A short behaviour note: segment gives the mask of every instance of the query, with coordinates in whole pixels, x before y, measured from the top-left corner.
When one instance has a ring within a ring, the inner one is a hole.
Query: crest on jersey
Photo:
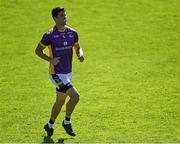
[[[68,35],[70,36],[68,37],[73,38],[73,35],[71,34]]]
[[[68,32],[67,35],[68,33],[68,37],[73,38],[73,36],[72,32]]]

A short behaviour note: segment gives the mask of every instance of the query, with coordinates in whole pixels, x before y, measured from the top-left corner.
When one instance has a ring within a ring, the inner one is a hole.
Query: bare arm
[[[75,43],[74,46],[74,50],[75,48],[76,54],[77,56],[81,63],[82,62],[84,61],[84,57],[82,48],[80,47],[79,43]]]
[[[45,60],[49,62],[54,65],[57,65],[55,64],[59,63],[59,61],[60,57],[52,58],[48,57],[47,55],[43,53],[43,50],[46,48],[39,43],[35,50],[36,55]]]
[[[43,53],[43,50],[46,48],[44,47],[40,44],[39,43],[35,50],[36,55],[45,60],[49,62],[50,62],[50,60],[51,58],[47,56],[47,55]]]

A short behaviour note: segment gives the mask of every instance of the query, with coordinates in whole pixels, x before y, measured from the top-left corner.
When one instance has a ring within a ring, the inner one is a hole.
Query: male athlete
[[[52,9],[52,16],[55,22],[55,26],[46,33],[44,34],[35,51],[36,54],[41,58],[49,62],[50,62],[49,72],[50,74],[50,78],[52,82],[56,87],[56,100],[52,108],[51,115],[51,116],[48,123],[44,126],[45,131],[46,131],[48,136],[52,136],[53,134],[53,125],[62,107],[65,102],[66,97],[69,96],[70,98],[66,105],[66,113],[64,121],[63,119],[62,125],[67,133],[72,136],[76,136],[75,132],[73,132],[70,119],[73,111],[75,107],[79,100],[79,94],[75,87],[71,84],[72,72],[72,64],[73,46],[74,48],[77,56],[80,62],[83,62],[84,60],[83,52],[78,42],[78,35],[76,31],[66,25],[66,13],[64,8],[62,7],[57,7]],[[48,56],[42,51],[44,50],[47,45],[49,49],[49,56]]]

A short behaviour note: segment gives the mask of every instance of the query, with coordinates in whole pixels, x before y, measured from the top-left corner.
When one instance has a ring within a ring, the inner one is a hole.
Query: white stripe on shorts
[[[56,87],[57,88],[59,89],[59,86],[58,85],[53,78],[51,74],[50,76],[50,79],[51,81]]]
[[[62,80],[63,84],[65,85],[71,82],[72,77],[72,73],[69,73],[65,74],[55,74],[60,78],[58,79]],[[51,74],[50,76],[50,79],[55,86],[59,89],[59,86],[58,85],[53,78]]]

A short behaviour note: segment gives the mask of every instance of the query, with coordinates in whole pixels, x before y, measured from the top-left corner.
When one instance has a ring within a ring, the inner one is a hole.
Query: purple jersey
[[[56,25],[53,29],[44,34],[40,42],[41,45],[45,47],[46,46],[48,46],[49,50],[49,55],[51,58],[60,57],[59,61],[61,61],[56,65],[54,65],[50,64],[49,73],[52,74],[63,74],[70,73],[72,70],[72,62],[73,50],[73,46],[77,41],[78,43],[78,35],[76,31],[71,28],[66,26],[64,32],[60,32],[57,28]]]

